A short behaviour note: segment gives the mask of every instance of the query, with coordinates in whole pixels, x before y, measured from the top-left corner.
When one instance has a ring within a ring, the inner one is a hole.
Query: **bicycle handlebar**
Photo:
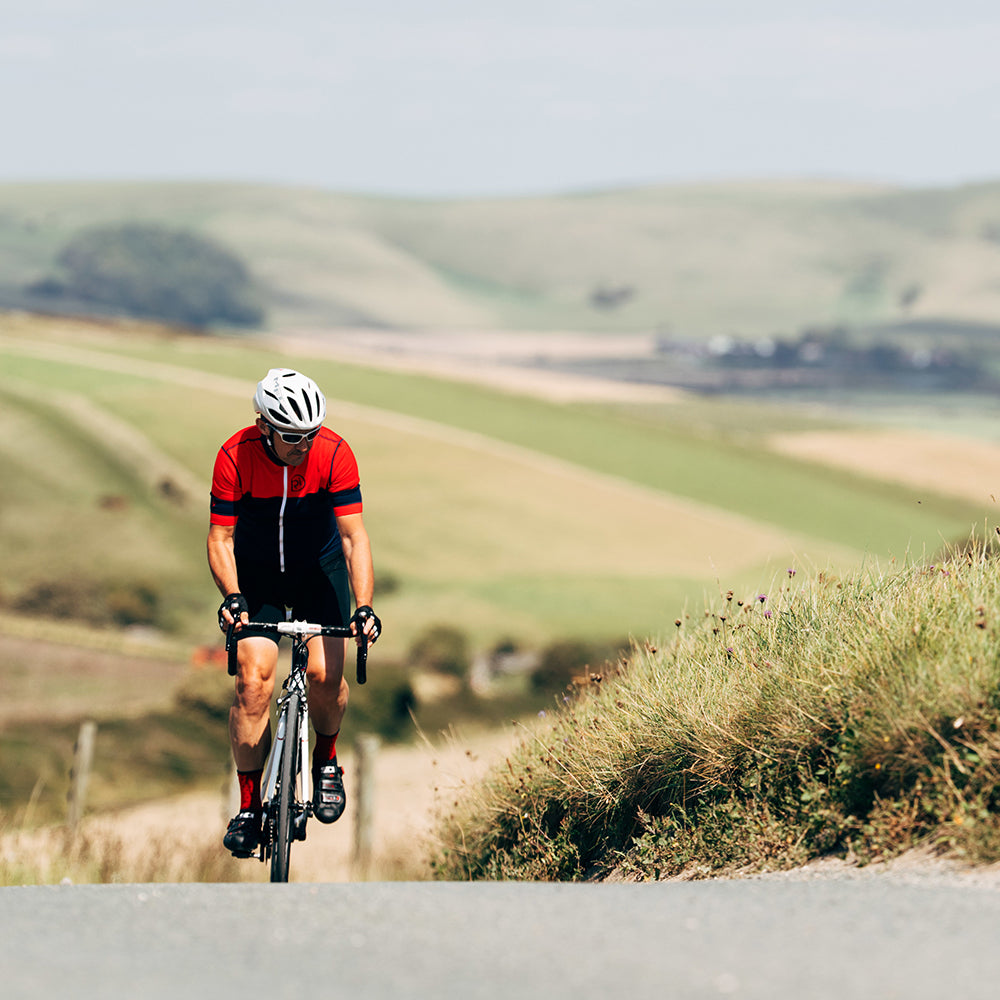
[[[316,636],[354,638],[350,626],[327,626],[301,621],[273,622],[249,622],[243,629],[253,629],[257,632],[274,633],[291,636],[294,640],[303,641]],[[229,625],[226,635],[226,649],[228,656],[228,674],[235,675],[237,671],[237,644],[240,638],[246,637],[235,630],[236,622]],[[357,681],[359,685],[365,684],[367,679],[366,672],[368,638],[363,632],[359,632],[356,656],[356,667]]]

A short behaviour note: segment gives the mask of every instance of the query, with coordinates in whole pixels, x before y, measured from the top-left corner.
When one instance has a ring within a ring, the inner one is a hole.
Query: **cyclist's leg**
[[[349,687],[344,676],[345,654],[348,640],[328,637],[317,637],[309,641],[309,661],[307,674],[309,681],[309,695],[308,700],[310,716],[316,732],[331,735],[336,734],[340,729],[349,698]]]
[[[230,712],[229,729],[234,758],[238,771],[254,771],[263,767],[270,747],[270,705],[274,687],[278,658],[278,637],[272,634],[254,633],[252,629],[243,633],[237,648],[238,665],[234,699]],[[274,574],[264,572],[255,566],[240,563],[238,569],[241,589],[247,601],[250,621],[278,622],[285,619],[284,606],[279,582],[274,579]]]
[[[309,643],[309,661],[307,675],[309,680],[308,705],[317,738],[313,753],[313,814],[323,823],[335,822],[343,813],[346,801],[341,769],[336,758],[336,740],[347,705],[349,690],[343,675],[347,640],[317,636]],[[328,625],[344,625],[349,621],[350,597],[346,568],[341,558],[310,575],[301,595],[302,617]]]
[[[309,641],[309,660],[307,674],[309,680],[308,705],[311,719],[317,733],[332,735],[339,731],[349,698],[349,688],[343,674],[348,640],[328,637],[317,637]],[[341,557],[325,565],[312,573],[304,574],[301,580],[302,585],[293,609],[293,616],[327,625],[346,625],[350,617],[350,594],[346,567]]]
[[[309,674],[309,700],[310,714],[316,734],[316,742],[312,753],[313,813],[322,823],[332,823],[341,817],[346,805],[346,796],[341,769],[336,756],[336,742],[348,701],[348,685],[343,675],[347,639],[317,638],[310,641]]]
[[[223,844],[238,857],[250,857],[260,844],[262,814],[260,796],[261,774],[270,744],[269,708],[277,662],[277,643],[256,635],[240,641],[238,648],[238,668],[235,686],[235,695],[229,717],[229,734],[240,787],[240,809],[229,823]]]
[[[229,731],[235,764],[238,771],[254,771],[263,768],[270,745],[270,701],[273,693],[278,656],[278,644],[267,637],[251,636],[240,641],[238,647],[238,669],[235,686],[235,694],[229,717]]]

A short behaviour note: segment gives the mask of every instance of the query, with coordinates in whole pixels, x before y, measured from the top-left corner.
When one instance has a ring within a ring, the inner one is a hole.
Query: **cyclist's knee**
[[[263,705],[265,710],[269,707],[275,680],[276,652],[274,656],[266,655],[269,651],[260,652],[250,649],[245,656],[241,655],[236,680],[236,698],[238,703],[245,706],[252,711],[257,710]]]
[[[307,673],[310,682],[330,687],[334,690],[343,682],[346,640],[336,640],[324,639],[322,643],[310,647],[310,657]]]
[[[273,678],[265,678],[260,675],[245,671],[241,671],[237,678],[236,687],[236,704],[252,713],[258,714],[268,711],[273,691]]]
[[[349,696],[349,685],[342,673],[330,672],[320,676],[314,676],[309,679],[310,689],[319,689],[327,700],[334,700],[346,704]]]

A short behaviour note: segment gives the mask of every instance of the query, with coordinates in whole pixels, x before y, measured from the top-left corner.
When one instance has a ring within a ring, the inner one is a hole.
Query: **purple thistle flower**
[[[767,595],[765,594],[758,594],[757,600],[761,603],[765,603],[767,599]]]
[[[768,619],[772,618],[772,611],[769,609],[764,612],[764,617]]]

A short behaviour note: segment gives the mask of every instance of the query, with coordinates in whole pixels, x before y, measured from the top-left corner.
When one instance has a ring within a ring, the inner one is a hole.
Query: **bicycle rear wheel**
[[[296,765],[299,752],[299,694],[291,693],[285,702],[286,721],[279,773],[272,814],[272,828],[274,832],[272,848],[270,882],[288,882],[291,844],[294,835],[293,812],[295,797],[295,781],[298,770]]]

